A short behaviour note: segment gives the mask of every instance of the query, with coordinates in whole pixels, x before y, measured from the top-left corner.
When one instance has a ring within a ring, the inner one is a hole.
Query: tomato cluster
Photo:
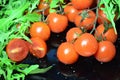
[[[70,22],[75,25],[67,31],[65,39],[67,40],[58,46],[57,53],[57,57],[59,61],[65,64],[72,64],[76,62],[80,56],[87,57],[94,56],[96,59],[97,60],[101,62],[108,62],[112,60],[115,56],[116,52],[116,49],[114,43],[116,42],[117,38],[117,36],[113,28],[110,24],[110,22],[107,18],[105,13],[100,11],[103,11],[98,7],[97,6],[97,1],[99,0],[73,0],[66,2],[65,7],[63,7],[62,13],[54,12],[50,13],[49,10],[49,5],[52,0],[45,2],[45,0],[42,0],[38,6],[38,8],[40,11],[41,12],[37,14],[39,14],[46,17],[46,20],[32,23],[29,30],[30,35],[31,43],[25,41],[21,39],[14,39],[10,41],[6,48],[6,50],[10,59],[11,59],[14,61],[19,61],[24,60],[27,55],[29,51],[32,55],[37,57],[38,58],[42,58],[46,55],[48,50],[46,41],[50,38],[52,34],[50,33],[55,33],[57,34],[65,31],[65,29],[69,26],[69,22]],[[97,14],[97,10],[98,8],[98,12]]]
[[[72,0],[68,3],[67,3],[64,9],[65,16],[67,16],[69,22],[70,22],[76,25],[74,26],[67,31],[65,39],[66,39],[66,42],[61,43],[59,47],[58,48],[57,52],[57,56],[60,62],[64,63],[65,64],[71,64],[75,63],[78,59],[78,57],[82,56],[83,57],[87,57],[94,56],[96,60],[97,60],[100,62],[109,62],[114,58],[116,53],[116,49],[114,43],[116,42],[117,38],[117,34],[115,34],[115,32],[113,28],[110,24],[110,22],[107,18],[106,14],[98,7],[97,6],[97,0]]]

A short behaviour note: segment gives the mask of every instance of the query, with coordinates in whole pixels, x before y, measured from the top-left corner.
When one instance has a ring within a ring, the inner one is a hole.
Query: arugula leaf
[[[41,21],[41,15],[40,15],[36,13],[29,13],[15,20],[15,22],[24,22],[31,21],[29,22]]]
[[[16,64],[16,62],[14,62],[9,59],[5,50],[5,47],[11,39],[16,38],[21,38],[26,40],[30,42],[31,42],[31,41],[28,36],[25,35],[25,33],[29,33],[29,31],[28,30],[32,22],[41,21],[41,15],[36,14],[38,13],[33,13],[33,12],[37,7],[38,4],[40,0],[0,0],[0,8],[1,6],[0,13],[0,36],[1,34],[0,41],[0,78],[1,76],[6,80],[24,80],[26,75],[27,75],[33,71],[39,69],[39,65],[35,64],[36,65],[23,64],[19,63],[21,64]],[[18,29],[17,26],[17,25],[20,25]]]
[[[58,6],[59,0],[52,0],[50,4],[50,13],[56,12],[55,7],[56,9],[59,5]]]
[[[114,0],[116,1],[112,0],[100,0],[99,7],[103,10],[107,17],[110,22],[111,22],[115,32],[117,35],[117,32],[115,24],[114,19],[116,15],[116,12],[118,12],[117,9],[119,6],[119,14],[120,12],[120,6],[118,2],[120,2],[120,0]],[[104,3],[104,7],[101,7],[101,5],[103,5]],[[117,3],[117,7],[116,5]],[[116,2],[116,3],[115,4],[115,2]]]
[[[60,12],[60,11],[56,11],[59,10],[57,8],[60,8],[64,6],[62,4],[64,4],[64,0],[52,0],[50,4],[50,13],[53,13],[53,12]],[[56,10],[57,9],[57,10]]]
[[[25,80],[25,75],[22,73],[17,73],[12,75],[12,79],[10,80]]]
[[[117,6],[117,11],[118,13],[119,15],[120,14],[120,4],[119,5],[120,1],[120,0],[111,0],[114,1],[115,6]],[[117,18],[120,18],[120,15],[117,16],[119,17]]]
[[[28,10],[30,14],[35,8],[37,8],[38,3],[39,5],[40,0],[30,0],[32,4],[31,5]]]
[[[48,66],[50,67],[39,69],[37,68],[30,72],[29,74],[34,74],[41,73],[45,73],[53,67],[54,66]]]

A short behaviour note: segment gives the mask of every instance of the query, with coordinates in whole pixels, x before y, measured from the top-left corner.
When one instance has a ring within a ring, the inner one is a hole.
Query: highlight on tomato
[[[51,33],[50,29],[46,23],[42,22],[35,22],[31,25],[30,29],[30,33],[31,37],[38,37],[46,41],[47,40],[49,39]]]
[[[57,57],[60,62],[64,64],[72,64],[76,62],[78,60],[79,56],[77,52],[75,50],[73,46],[74,45],[68,42],[64,42],[62,43],[61,43],[57,50]]]
[[[96,60],[98,60],[100,62],[110,62],[110,61],[114,59],[112,58],[114,58],[116,54],[116,50],[115,46],[112,42],[108,41],[103,41],[99,42],[98,46],[99,46],[97,51],[94,56],[95,56]]]
[[[63,32],[67,27],[68,25],[68,20],[66,16],[61,14],[55,13],[50,13],[47,18],[48,25],[50,28],[52,32],[57,33]]]
[[[46,56],[47,52],[47,46],[46,42],[42,39],[38,37],[33,37],[35,38],[31,38],[32,43],[31,43],[29,47],[30,51],[30,53],[34,56],[38,58],[42,58]]]
[[[78,54],[84,57],[89,57],[95,54],[98,48],[98,43],[96,39],[92,34],[88,33],[83,33],[79,38],[78,37],[74,43],[74,47]]]
[[[6,47],[6,51],[8,56],[12,61],[19,62],[23,60],[27,57],[29,50],[28,46],[27,45],[26,41],[18,38],[17,38],[10,40]]]

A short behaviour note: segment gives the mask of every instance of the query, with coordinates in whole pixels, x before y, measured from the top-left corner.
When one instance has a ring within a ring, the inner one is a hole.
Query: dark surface
[[[111,62],[105,63],[101,63],[97,61],[96,61],[94,57],[84,58],[85,57],[80,57],[78,61],[75,64],[71,65],[65,65],[61,63],[57,60],[56,55],[57,45],[58,47],[60,43],[65,41],[65,35],[66,31],[72,26],[74,26],[72,23],[67,30],[64,32],[59,34],[56,34],[52,33],[52,35],[48,42],[48,45],[49,49],[48,53],[46,57],[42,59],[37,59],[29,54],[28,58],[24,61],[30,64],[34,64],[36,63],[40,65],[40,67],[46,67],[54,64],[53,68],[46,73],[44,74],[28,75],[26,78],[26,80],[120,80],[120,48],[119,50],[120,44],[120,27],[119,25],[120,21],[118,21],[116,22],[118,34],[118,38],[115,44],[116,46],[117,52],[115,57]]]

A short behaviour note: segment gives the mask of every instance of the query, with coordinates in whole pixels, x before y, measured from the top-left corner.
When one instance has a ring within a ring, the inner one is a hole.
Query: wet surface
[[[78,61],[74,64],[70,65],[66,65],[61,63],[57,60],[56,55],[57,45],[58,47],[60,43],[65,41],[66,40],[62,37],[65,37],[65,32],[60,34],[63,34],[61,35],[57,34],[53,34],[48,42],[49,49],[48,53],[46,57],[42,59],[37,59],[34,57],[30,55],[28,57],[25,61],[25,62],[30,64],[34,64],[36,63],[40,65],[40,67],[46,67],[50,65],[52,65],[54,64],[53,68],[46,73],[44,74],[28,75],[26,78],[26,80],[120,80],[120,47],[119,49],[120,45],[120,25],[119,27],[120,22],[118,21],[116,24],[117,29],[118,33],[118,39],[115,44],[116,46],[117,52],[115,57],[111,62],[105,63],[101,63],[97,61],[96,60],[93,56],[92,56],[88,58],[80,57]],[[70,24],[72,25],[70,27],[75,25]]]

